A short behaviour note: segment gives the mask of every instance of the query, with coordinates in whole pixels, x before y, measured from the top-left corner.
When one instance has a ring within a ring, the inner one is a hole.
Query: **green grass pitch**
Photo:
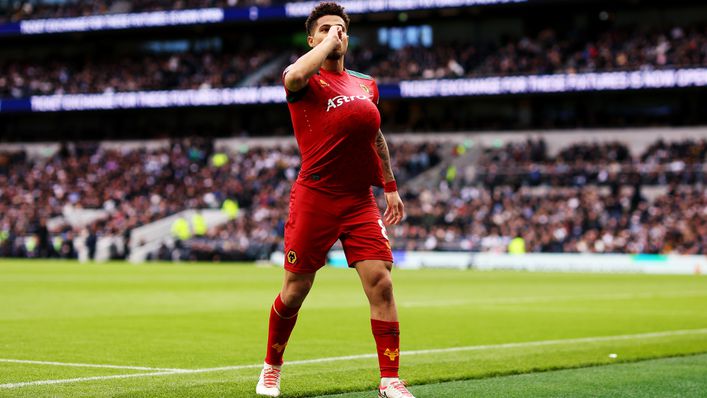
[[[462,271],[456,270],[394,271],[395,289],[401,321],[401,373],[418,397],[704,397],[707,385],[707,276],[676,276]],[[236,265],[131,265],[119,263],[82,265],[72,262],[0,260],[0,397],[255,397],[254,388],[263,358],[269,308],[281,285],[282,269]],[[373,397],[378,374],[367,304],[355,271],[327,268],[320,271],[288,346],[282,384],[283,397],[333,396],[344,398]]]

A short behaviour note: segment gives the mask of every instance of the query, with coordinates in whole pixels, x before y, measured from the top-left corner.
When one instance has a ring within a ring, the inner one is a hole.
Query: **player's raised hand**
[[[392,192],[386,192],[385,196],[387,207],[384,214],[384,220],[386,225],[395,225],[399,223],[404,217],[404,206],[402,201],[397,191]]]
[[[343,39],[344,35],[343,30],[341,26],[336,25],[332,26],[331,26],[327,34],[327,39],[334,41],[334,42],[337,46],[341,44],[342,44]]]

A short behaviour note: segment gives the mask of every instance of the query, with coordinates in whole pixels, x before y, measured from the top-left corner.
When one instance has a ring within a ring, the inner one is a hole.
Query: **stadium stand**
[[[632,2],[586,1],[584,7],[575,7],[573,2],[530,1],[512,5],[436,8],[432,2],[426,10],[408,10],[403,13],[375,12],[355,14],[347,63],[349,68],[376,76],[381,88],[381,109],[384,132],[418,132],[670,126],[706,125],[707,115],[699,106],[705,100],[706,53],[705,4],[694,0],[679,0],[669,5],[653,0]],[[284,95],[279,87],[282,68],[307,49],[301,15],[251,20],[243,2],[238,2],[240,17],[211,23],[148,27],[137,25],[125,28],[86,30],[82,26],[72,33],[54,33],[52,22],[38,30],[23,31],[16,25],[3,25],[0,50],[0,140],[13,142],[71,140],[169,138],[195,135],[215,137],[291,135]],[[94,12],[103,13],[120,2],[87,2],[0,1],[0,8],[8,12],[31,2],[35,11],[46,6],[50,16],[54,7],[77,15]],[[233,5],[227,2],[137,2],[129,2],[132,11]],[[464,88],[463,94],[430,93],[424,84],[410,94],[408,82],[425,83],[431,79],[461,79],[444,83],[452,88]],[[510,86],[497,90],[495,79],[509,78]],[[550,80],[532,81],[537,76],[551,76]],[[271,2],[279,11],[285,10],[280,2]],[[113,94],[123,92],[133,96],[117,98]],[[565,86],[579,76],[577,86]],[[186,89],[203,89],[198,95]],[[96,5],[96,11],[81,10]],[[142,93],[161,94],[152,98]],[[516,87],[516,78],[525,79]]]
[[[626,142],[588,143],[579,141],[550,156],[542,139],[510,144],[497,148],[480,148],[477,160],[454,174],[442,159],[458,157],[460,144],[414,143],[396,139],[390,142],[408,212],[405,224],[393,233],[393,247],[400,250],[437,250],[506,251],[511,239],[521,236],[529,252],[600,252],[704,254],[707,246],[707,192],[704,187],[707,174],[707,140],[656,141],[640,154],[632,154]],[[71,249],[74,237],[122,236],[127,241],[133,229],[187,209],[220,207],[226,199],[236,199],[244,215],[176,244],[166,242],[151,258],[193,260],[242,260],[267,259],[273,251],[281,249],[289,186],[296,177],[299,159],[295,146],[243,148],[241,152],[215,150],[211,141],[196,139],[173,142],[163,149],[110,150],[95,144],[64,147],[46,160],[30,160],[23,152],[3,156],[0,181],[9,188],[0,193],[2,236],[1,251],[4,256],[75,256]],[[106,210],[107,216],[79,229],[60,222],[49,228],[48,219],[62,216],[66,206]],[[434,177],[433,188],[409,189],[418,175],[427,180],[432,170]],[[217,153],[228,157],[225,164],[213,163]],[[648,197],[642,190],[659,187]]]
[[[219,208],[226,199],[235,199],[248,216],[235,221],[241,232],[246,227],[244,238],[256,240],[252,246],[263,245],[273,237],[282,235],[281,229],[287,209],[289,187],[296,177],[299,164],[298,152],[293,144],[278,148],[253,147],[241,152],[215,152],[211,142],[197,139],[172,143],[161,149],[112,150],[103,148],[97,143],[65,146],[47,159],[30,159],[22,152],[3,155],[0,181],[5,188],[0,193],[0,206],[2,233],[1,253],[11,257],[59,256],[61,242],[68,241],[80,232],[67,223],[55,222],[50,232],[48,222],[52,218],[62,216],[68,208],[101,209],[107,212],[106,216],[83,228],[85,234],[103,236],[121,236],[129,240],[130,230],[187,209],[202,208]],[[401,182],[413,177],[438,163],[442,155],[437,144],[403,144],[394,150],[401,152],[396,164]],[[214,164],[214,154],[227,156],[227,164]],[[235,231],[232,226],[220,231],[209,231],[212,237]],[[49,241],[49,235],[56,239],[56,247]]]
[[[362,49],[353,53],[352,61],[353,69],[357,68],[377,77],[384,82],[415,79],[446,78],[539,74],[632,70],[667,67],[690,67],[707,65],[707,39],[705,26],[684,27],[676,26],[666,31],[642,26],[643,31],[632,29],[609,29],[599,33],[576,31],[559,33],[551,28],[544,29],[533,36],[527,36],[499,41],[472,43],[442,43],[431,48],[408,46],[393,52],[382,46],[372,49]]]
[[[590,184],[615,186],[624,184],[663,185],[672,183],[677,184],[702,184],[706,183],[704,166],[707,159],[707,139],[698,141],[688,140],[669,144],[661,140],[657,141],[638,157],[632,157],[626,145],[619,142],[599,144],[576,144],[564,149],[554,157],[549,157],[546,152],[546,143],[542,141],[510,144],[500,149],[488,148],[480,161],[479,170],[474,182],[481,182],[490,187],[502,184],[513,186],[526,185],[533,186],[551,184],[557,186],[582,186]]]
[[[348,62],[349,68],[371,74],[381,83],[415,79],[449,78],[535,74],[620,71],[673,67],[682,68],[707,66],[707,30],[705,26],[683,27],[677,26],[667,31],[645,32],[621,29],[606,30],[595,38],[586,37],[588,33],[568,32],[562,36],[548,27],[533,37],[524,37],[506,42],[468,43],[441,43],[433,48],[407,46],[393,51],[384,46],[354,49]],[[157,55],[143,53],[119,56],[104,54],[86,59],[53,55],[47,64],[28,59],[0,62],[0,96],[18,98],[36,95],[67,94],[174,89],[219,88],[240,85],[249,75],[258,74],[258,70],[273,61],[282,60],[278,67],[256,79],[247,82],[250,84],[279,84],[279,75],[287,64],[297,58],[297,52],[282,58],[282,48],[272,44],[269,48],[220,52],[189,52]]]
[[[0,63],[0,96],[18,98],[40,95],[117,92],[148,90],[192,89],[230,87],[238,84],[247,76],[255,71],[274,56],[276,49],[242,50],[233,53],[191,52],[176,54],[148,55],[144,54],[129,56],[116,60],[113,56],[84,58],[69,60],[53,57],[47,65],[31,60],[24,60],[20,62]]]
[[[524,238],[527,252],[572,253],[663,253],[702,254],[705,249],[705,208],[707,201],[704,188],[690,187],[673,189],[649,202],[641,196],[640,187],[615,193],[595,187],[550,188],[542,190],[499,188],[493,191],[474,187],[465,187],[446,191],[423,190],[417,197],[408,199],[408,217],[404,227],[395,230],[394,244],[397,249],[412,250],[453,250],[495,252],[506,252],[511,240],[516,237]]]
[[[492,7],[457,7],[355,15],[347,67],[376,76],[382,90],[381,113],[384,133],[407,133],[389,141],[408,215],[404,225],[391,231],[395,250],[474,251],[506,252],[514,238],[522,238],[523,251],[536,252],[707,253],[705,186],[707,139],[703,130],[687,138],[674,127],[707,125],[705,81],[707,62],[707,7],[701,1],[677,0],[669,7],[655,0],[616,2],[596,0],[577,8],[573,2],[555,1]],[[0,257],[99,257],[101,242],[108,242],[107,257],[129,257],[138,246],[149,258],[216,261],[265,259],[281,248],[288,189],[297,174],[299,158],[292,140],[260,138],[292,135],[286,106],[253,90],[254,102],[181,106],[120,104],[83,112],[79,100],[61,108],[35,109],[36,96],[150,91],[170,93],[188,89],[248,88],[280,84],[281,69],[306,50],[301,17],[251,21],[244,13],[244,20],[177,26],[36,34],[0,32],[0,218]],[[546,74],[568,76],[631,71],[642,73],[677,70],[693,73],[689,84],[669,75],[650,79],[676,79],[664,88],[600,86],[589,91],[519,92],[404,97],[401,80],[415,83],[437,79],[497,78]],[[25,20],[212,7],[282,6],[281,0],[83,1],[8,1],[0,1],[0,21],[16,25]],[[237,202],[238,216],[197,232],[164,224],[198,209],[217,212],[228,199]],[[159,223],[162,233],[175,235],[153,249],[131,239],[134,230]],[[620,129],[612,140],[595,140],[606,127],[632,129],[631,135]],[[545,134],[556,128],[593,128],[579,133]],[[654,126],[669,126],[657,137],[640,131]],[[233,137],[235,144],[220,147],[220,140]]]
[[[96,15],[156,11],[193,9],[215,7],[221,8],[226,7],[266,6],[284,3],[284,1],[272,0],[182,0],[176,1],[144,0],[132,1],[120,0],[102,0],[98,1],[76,0],[57,1],[27,0],[9,0],[10,5],[0,17],[0,22],[14,22],[22,20],[52,18],[64,18]]]

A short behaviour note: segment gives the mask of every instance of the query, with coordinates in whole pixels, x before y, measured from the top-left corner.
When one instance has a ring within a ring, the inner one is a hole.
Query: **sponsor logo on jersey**
[[[390,348],[386,348],[384,355],[390,358],[391,361],[394,361],[397,356],[398,358],[399,354],[399,350],[397,347],[394,351],[389,349]]]
[[[349,96],[345,96],[341,95],[330,99],[327,102],[327,107],[326,111],[329,112],[331,108],[336,108],[346,103],[351,102],[357,100],[369,100],[369,97],[365,95]]]

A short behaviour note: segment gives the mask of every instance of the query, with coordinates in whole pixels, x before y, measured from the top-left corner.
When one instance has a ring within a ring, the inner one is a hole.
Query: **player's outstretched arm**
[[[285,71],[284,80],[285,87],[291,92],[295,92],[300,90],[306,86],[308,81],[319,69],[326,60],[328,55],[342,43],[343,35],[345,34],[340,26],[334,25],[329,28],[326,38],[301,57]]]
[[[387,207],[384,214],[384,220],[387,225],[391,225],[398,224],[404,217],[404,206],[397,190],[389,191],[386,188],[385,196]],[[376,140],[376,145],[378,154],[382,161],[384,181],[387,185],[396,181],[393,173],[388,146],[381,130],[379,130]]]

